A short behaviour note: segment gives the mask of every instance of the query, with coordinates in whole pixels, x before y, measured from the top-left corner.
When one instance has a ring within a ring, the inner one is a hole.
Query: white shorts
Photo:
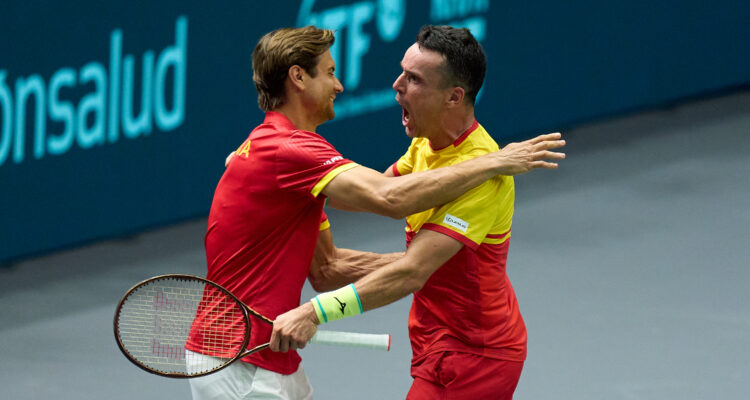
[[[295,373],[288,375],[281,374],[241,361],[237,361],[219,371],[205,376],[189,379],[193,400],[217,400],[221,399],[234,400],[268,399],[279,400],[312,400],[313,391],[301,365]],[[187,369],[191,370],[192,351],[186,350]],[[206,367],[204,362],[200,367]],[[200,357],[205,359],[205,355]]]

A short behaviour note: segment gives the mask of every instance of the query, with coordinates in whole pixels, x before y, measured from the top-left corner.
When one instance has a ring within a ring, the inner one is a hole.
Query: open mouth
[[[404,107],[402,105],[402,124],[405,128],[406,127],[409,121],[410,117],[409,111]]]

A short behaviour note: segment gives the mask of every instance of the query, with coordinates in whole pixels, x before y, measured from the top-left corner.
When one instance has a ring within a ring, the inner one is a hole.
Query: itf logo
[[[320,28],[335,30],[336,40],[331,49],[331,54],[337,66],[337,70],[346,91],[336,103],[337,119],[369,113],[395,105],[395,93],[388,82],[387,86],[376,89],[359,90],[362,79],[363,65],[389,63],[397,65],[405,48],[389,49],[393,56],[393,60],[366,59],[373,45],[381,44],[386,45],[400,36],[407,21],[407,2],[403,0],[367,0],[356,2],[339,1],[339,5],[320,10],[314,10],[315,0],[303,0],[299,10],[297,21],[298,26],[314,25]],[[484,39],[486,28],[486,14],[489,8],[490,0],[429,0],[429,21],[421,21],[414,18],[410,21],[411,31],[405,33],[411,38],[415,38],[418,28],[427,23],[442,24],[469,28],[480,43]]]
[[[47,84],[42,76],[34,74],[16,79],[14,87],[9,83],[7,71],[0,68],[0,167],[11,157],[15,164],[25,161],[27,148],[33,149],[34,159],[40,159],[48,155],[61,155],[69,151],[74,144],[83,149],[117,142],[121,134],[130,140],[152,133],[154,123],[160,131],[174,130],[183,123],[185,116],[185,95],[188,19],[183,16],[176,19],[174,44],[163,49],[158,55],[152,50],[146,50],[141,57],[140,110],[134,113],[134,95],[136,91],[135,55],[122,54],[123,32],[115,29],[110,35],[109,68],[98,61],[92,61],[77,69],[65,67],[53,73]],[[60,94],[78,86],[91,86],[95,89],[76,101]],[[63,129],[47,130],[48,118]],[[167,82],[170,70],[173,82]],[[33,129],[27,128],[27,122],[33,123]],[[171,87],[171,96],[164,91]]]
[[[320,28],[335,30],[336,40],[331,49],[331,54],[337,66],[343,66],[344,75],[343,84],[347,90],[355,90],[361,81],[362,58],[369,51],[371,44],[371,34],[366,32],[364,26],[372,21],[375,16],[377,31],[381,39],[386,42],[394,41],[401,31],[406,11],[404,0],[378,0],[377,4],[373,1],[364,1],[356,3],[343,5],[316,12],[312,12],[314,0],[304,0],[300,9],[297,22],[298,26],[314,25]],[[341,62],[341,42],[346,43],[345,62]]]
[[[396,104],[395,94],[390,86],[378,90],[358,91],[362,77],[362,67],[365,57],[370,50],[374,39],[387,43],[397,38],[401,32],[406,14],[406,0],[390,0],[362,1],[354,3],[341,1],[342,5],[320,10],[313,11],[315,0],[303,0],[297,19],[297,26],[314,25],[318,27],[334,30],[336,34],[336,41],[331,49],[331,54],[337,66],[345,92],[336,103],[336,113],[338,119],[376,111]],[[395,56],[393,60],[377,61],[398,63],[398,59]]]

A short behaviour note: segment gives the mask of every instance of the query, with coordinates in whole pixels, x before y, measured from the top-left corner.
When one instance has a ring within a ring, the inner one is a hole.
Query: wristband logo
[[[135,56],[122,53],[123,33],[118,28],[110,33],[109,71],[101,62],[91,61],[77,70],[66,66],[53,73],[47,85],[39,73],[17,78],[15,84],[15,96],[6,80],[8,72],[0,68],[0,167],[11,156],[14,163],[23,163],[29,146],[36,160],[49,155],[63,155],[71,149],[74,143],[83,150],[118,141],[121,133],[128,139],[135,139],[152,133],[154,123],[160,131],[171,131],[182,125],[185,118],[185,94],[187,51],[187,16],[177,17],[175,28],[175,44],[163,49],[158,55],[152,50],[146,50],[142,56],[141,89],[140,110],[135,114]],[[92,83],[95,89],[76,102],[61,98],[61,92],[81,90],[76,86],[90,86]],[[47,129],[48,118],[63,129]],[[33,132],[27,136],[27,122],[33,123]],[[171,102],[166,92],[171,86]],[[167,83],[170,70],[173,81]]]
[[[334,295],[334,299],[338,302],[340,306],[340,310],[343,316],[345,310],[346,304],[347,303],[343,302],[336,297]]]
[[[360,300],[353,283],[332,292],[328,292],[320,294],[311,299],[311,302],[319,321],[324,322],[332,321],[360,314],[364,311]],[[356,306],[347,308],[348,303],[354,304]],[[340,311],[340,314],[336,314],[336,311]],[[347,300],[345,302],[339,299]]]

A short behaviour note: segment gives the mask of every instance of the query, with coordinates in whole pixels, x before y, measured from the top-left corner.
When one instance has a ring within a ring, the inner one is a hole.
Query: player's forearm
[[[312,269],[308,278],[314,289],[318,292],[332,290],[353,282],[374,271],[397,260],[403,256],[403,252],[381,254],[377,253],[360,251],[356,250],[336,248],[334,256],[326,260],[318,260],[316,267]]]
[[[433,273],[459,252],[464,247],[461,242],[441,233],[428,230],[421,230],[412,241],[405,257],[366,276],[358,281],[354,285],[362,303],[363,310],[369,310],[389,304],[409,294],[421,289]]]
[[[291,319],[310,321],[316,324],[320,324],[355,315],[374,308],[389,304],[419,289],[427,279],[421,280],[414,273],[414,268],[409,268],[409,262],[403,257],[367,275],[353,283],[334,290],[319,294],[308,302],[276,319],[286,318],[287,314],[298,313]]]
[[[502,158],[494,157],[487,158],[481,157],[450,166],[388,179],[385,185],[380,188],[382,195],[387,201],[396,218],[400,218],[444,204],[454,200],[466,192],[497,175],[502,168]]]
[[[359,314],[359,313],[389,304],[422,288],[432,274],[449,259],[457,254],[464,247],[461,242],[441,233],[422,229],[415,237],[405,255],[397,260],[365,276],[353,284],[348,285],[336,290],[320,294],[311,300],[318,322],[323,323]]]
[[[557,163],[546,160],[560,160],[565,158],[565,154],[549,151],[566,145],[559,133],[543,135],[520,143],[512,143],[497,151],[452,166],[390,178],[366,167],[354,168],[337,176],[323,189],[323,193],[329,197],[336,204],[351,209],[371,212],[398,219],[449,202],[496,175],[518,175],[538,168],[551,169],[557,168]]]
[[[409,265],[407,261],[402,259],[386,267],[372,273],[355,282],[355,287],[360,299],[362,303],[363,310],[367,311],[387,305],[396,301],[420,289],[424,284],[429,276],[423,276],[414,266]]]
[[[564,146],[565,142],[559,132],[538,136],[532,139],[518,143],[512,143],[500,150],[448,167],[422,172],[388,180],[381,190],[385,190],[385,196],[398,215],[405,216],[450,202],[469,190],[497,175],[517,175],[539,168],[552,169],[557,168],[557,164],[546,160],[560,160],[565,158],[565,154],[550,151]]]
[[[414,173],[396,177],[388,177],[371,169],[361,166],[339,174],[323,189],[323,193],[329,197],[329,205],[350,210],[367,211],[397,219],[447,203],[496,175],[503,165],[503,158],[492,152],[492,156],[483,156],[448,167]]]

